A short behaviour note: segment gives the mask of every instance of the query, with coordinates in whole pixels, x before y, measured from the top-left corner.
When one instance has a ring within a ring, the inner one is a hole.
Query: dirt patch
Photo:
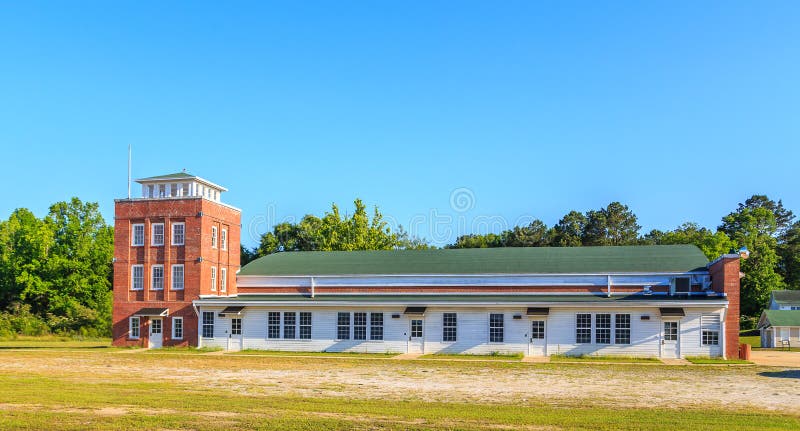
[[[751,361],[759,365],[793,367],[800,368],[800,352],[768,350],[753,350],[751,353]]]

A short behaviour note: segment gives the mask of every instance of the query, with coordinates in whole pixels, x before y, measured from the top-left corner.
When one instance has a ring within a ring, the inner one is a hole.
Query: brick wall
[[[150,318],[141,318],[140,339],[130,339],[129,334],[129,318],[141,308],[161,307],[169,309],[169,316],[163,319],[163,346],[197,346],[197,318],[190,303],[202,294],[219,294],[219,289],[212,293],[211,280],[211,266],[218,267],[218,286],[222,267],[227,269],[227,294],[235,294],[235,273],[239,269],[240,247],[240,211],[222,204],[198,197],[185,198],[116,200],[115,205],[115,236],[112,333],[114,346],[147,346]],[[144,272],[144,290],[131,290],[131,265],[143,264]],[[164,290],[150,290],[152,265],[164,265]],[[184,264],[184,290],[172,290],[172,272],[170,266],[174,264]],[[185,223],[185,241],[183,246],[171,245],[171,225],[178,222]],[[223,228],[228,232],[227,250],[223,250],[219,241],[216,249],[211,246],[211,226],[218,226],[218,236]],[[163,246],[151,246],[152,223],[164,223],[165,242]],[[144,223],[145,237],[144,246],[131,246],[132,224]],[[171,340],[172,317],[182,316],[184,320],[184,336],[182,340]]]
[[[712,280],[712,289],[717,292],[725,293],[729,302],[727,316],[725,322],[725,356],[728,358],[738,358],[740,320],[740,261],[738,256],[734,255],[725,255],[710,265],[709,270]]]

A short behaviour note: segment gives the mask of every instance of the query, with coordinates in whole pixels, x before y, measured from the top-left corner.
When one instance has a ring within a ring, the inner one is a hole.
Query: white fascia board
[[[441,274],[358,275],[264,276],[237,275],[237,285],[241,287],[310,287],[313,276],[316,287],[394,286],[401,287],[424,286],[607,286],[610,279],[612,286],[639,286],[643,285],[660,286],[669,286],[674,276],[707,276],[708,272],[692,272],[688,273],[623,273],[589,274],[470,274],[463,275]]]
[[[254,301],[196,300],[192,302],[204,306],[274,306],[297,307],[329,307],[346,306],[350,307],[357,306],[369,307],[384,306],[410,306],[471,307],[499,306],[524,308],[534,306],[546,306],[552,308],[568,309],[583,308],[626,308],[659,307],[703,308],[714,307],[728,307],[727,301],[680,302],[672,301],[641,301],[620,303],[614,302],[592,302],[570,303],[547,301],[514,302],[502,301],[468,302],[434,301],[394,301],[375,303],[360,301],[269,301],[262,300]]]

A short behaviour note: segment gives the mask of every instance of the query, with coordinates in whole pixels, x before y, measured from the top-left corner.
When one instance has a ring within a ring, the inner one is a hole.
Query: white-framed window
[[[214,338],[214,312],[204,311],[202,314],[202,338]]]
[[[242,319],[240,318],[232,318],[231,321],[231,334],[234,335],[241,335],[242,333]]]
[[[281,312],[268,312],[268,332],[267,337],[270,339],[279,339],[281,336]]]
[[[171,244],[176,246],[185,245],[185,222],[173,222],[172,225],[172,231]]]
[[[217,267],[211,267],[211,291],[216,291],[217,287]]]
[[[614,344],[630,344],[631,340],[631,314],[615,314],[615,335]]]
[[[720,314],[701,314],[701,345],[719,345],[719,336],[721,324],[720,323]]]
[[[163,290],[164,286],[164,265],[153,265],[151,268],[151,290]]]
[[[171,268],[171,290],[184,290],[184,264],[174,264]]]
[[[216,226],[212,226],[211,244],[212,248],[217,248],[218,242],[218,230]]]
[[[299,339],[311,339],[312,329],[312,312],[299,312]]]
[[[134,339],[138,339],[140,336],[140,317],[134,316],[129,318],[129,338]]]
[[[175,197],[178,196],[178,185],[177,183],[174,183],[170,184],[170,195],[171,197]]]
[[[159,184],[158,187],[158,197],[162,198],[166,197],[166,184]]]
[[[144,286],[144,266],[140,264],[131,266],[131,290],[143,290]]]
[[[351,321],[349,312],[337,312],[337,340],[350,340],[350,323]]]
[[[501,313],[491,313],[489,316],[489,342],[493,342],[500,343],[504,341],[504,315]]]
[[[443,342],[453,342],[457,341],[457,313],[443,313],[443,329],[442,338]]]
[[[591,343],[592,337],[592,319],[591,314],[587,313],[578,313],[576,316],[576,343],[581,344],[586,344]]]
[[[227,229],[221,229],[220,245],[222,250],[227,250]]]
[[[531,320],[531,340],[543,340],[545,337],[545,320]]]
[[[376,313],[372,312],[374,313],[370,313],[370,340],[375,340],[380,341],[384,339],[384,317],[383,313]]]
[[[160,246],[164,245],[164,223],[153,223],[151,226],[151,246]]]
[[[172,339],[183,339],[183,317],[172,317]]]
[[[296,313],[292,312],[283,312],[283,339],[294,339],[296,336]]]
[[[152,198],[155,197],[155,186],[151,184],[147,186],[147,196],[148,198]]]
[[[611,344],[611,314],[607,313],[599,313],[595,315],[595,344]]]
[[[227,268],[222,267],[220,270],[220,291],[222,292],[226,292],[227,290]]]
[[[136,224],[132,224],[131,245],[134,246],[144,246],[144,224],[138,223]]]

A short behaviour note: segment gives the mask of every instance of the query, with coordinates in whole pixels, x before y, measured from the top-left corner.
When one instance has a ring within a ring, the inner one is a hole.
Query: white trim
[[[170,268],[170,290],[177,291],[184,290],[185,286],[185,281],[186,277],[185,268],[184,264],[172,264]],[[174,273],[176,267],[180,267],[182,270],[182,278],[180,287],[175,287],[175,271]]]
[[[131,266],[131,281],[130,290],[135,291],[140,291],[144,290],[145,281],[144,268],[144,264],[135,264]],[[135,268],[141,268],[141,275],[142,283],[140,288],[135,288]]]
[[[219,281],[220,292],[227,292],[227,268],[225,267],[221,267],[219,273],[220,283]]]
[[[162,222],[158,223],[151,223],[151,246],[163,246],[165,242],[165,224]],[[161,243],[156,243],[155,240],[156,237],[155,230],[157,226],[161,226]]]
[[[186,235],[186,231],[185,222],[175,222],[171,223],[171,233],[170,244],[173,246],[181,246],[185,245]],[[178,226],[182,226],[183,228],[183,239],[184,240],[179,243],[175,241],[175,227]]]
[[[131,339],[139,339],[141,335],[141,318],[138,316],[132,316],[130,317],[129,318],[129,327],[128,338]],[[135,336],[132,335],[133,331],[133,320],[136,319],[137,323],[137,330],[139,333],[139,335]]]
[[[140,247],[144,246],[145,242],[145,234],[144,223],[134,223],[132,224],[131,225],[131,246],[134,247]],[[137,243],[135,242],[136,234],[135,236],[135,231],[137,227],[141,227],[142,231],[142,241],[141,243]]]
[[[183,324],[183,317],[175,316],[176,317],[172,317],[171,333],[172,339],[178,340],[182,340],[184,338],[183,335],[185,332],[185,328]],[[176,336],[176,330],[175,332],[176,324],[175,326],[176,321],[180,321],[181,323],[181,336]]]
[[[217,279],[218,281],[217,272],[217,267],[212,265],[211,270],[211,291],[217,292]]]
[[[164,283],[165,279],[164,266],[163,264],[155,264],[151,266],[150,289],[154,291],[160,291],[164,290]],[[155,288],[155,271],[157,268],[161,268],[161,288]]]
[[[229,189],[197,176],[190,176],[186,177],[180,176],[165,176],[157,179],[142,178],[134,180],[134,181],[140,184],[145,185],[149,184],[168,183],[197,182],[218,189],[222,192],[227,192]]]
[[[289,301],[281,300],[275,301],[261,300],[255,301],[230,299],[213,296],[201,296],[201,299],[194,300],[193,304],[208,306],[226,306],[230,305],[251,306],[319,307],[361,307],[394,306],[401,307],[406,306],[481,307],[491,306],[518,307],[522,309],[529,307],[544,306],[562,309],[582,309],[588,307],[606,308],[649,307],[672,307],[693,308],[728,307],[728,301],[691,301],[687,302],[667,301],[597,302],[588,301],[582,302],[528,301],[529,302],[489,301],[473,302],[401,300],[375,303],[360,301]]]
[[[211,229],[211,248],[213,249],[217,249],[218,247],[218,240],[219,242],[218,235],[218,230],[217,226],[212,226]]]
[[[223,228],[221,228],[220,235],[220,249],[224,251],[227,251],[228,247],[227,245],[228,241],[228,237],[227,233],[228,233],[227,229]]]

